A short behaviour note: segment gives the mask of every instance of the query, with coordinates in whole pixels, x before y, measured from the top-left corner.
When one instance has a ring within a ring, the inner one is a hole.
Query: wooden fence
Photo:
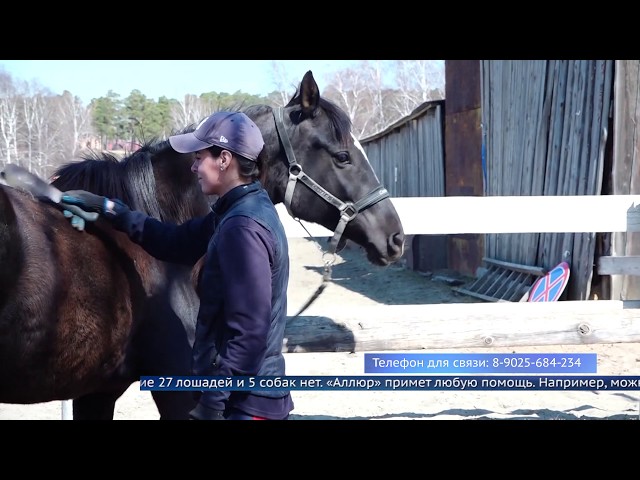
[[[640,342],[640,299],[589,300],[542,303],[512,302],[421,305],[389,305],[351,309],[340,308],[317,315],[291,318],[285,333],[284,352],[405,350],[608,343]],[[586,196],[405,197],[391,199],[402,220],[406,235],[466,233],[514,233],[575,232],[595,234],[599,232],[640,232],[640,195],[593,195]],[[640,256],[623,257],[600,257],[597,262],[600,273],[610,275],[633,275],[640,271]],[[308,232],[287,215],[286,210],[278,205],[279,213],[289,237],[306,237]],[[317,225],[304,225],[313,237],[331,236],[332,232]]]
[[[599,300],[540,303],[478,303],[422,305],[396,305],[350,308],[341,307],[315,316],[303,315],[290,319],[285,331],[284,352],[339,352],[501,347],[518,346],[640,342],[640,301]],[[392,198],[407,235],[462,233],[603,232],[640,232],[640,196],[619,195],[614,196],[464,197],[414,197]],[[289,216],[281,203],[277,208],[289,238],[332,236],[332,232],[318,225],[304,223],[305,229]],[[640,272],[640,257],[601,257],[599,261],[608,274]],[[72,420],[72,400],[61,401],[61,420]]]

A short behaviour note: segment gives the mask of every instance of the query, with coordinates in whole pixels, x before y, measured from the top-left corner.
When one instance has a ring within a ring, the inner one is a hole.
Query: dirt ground
[[[494,392],[472,391],[292,391],[295,406],[291,420],[380,420],[395,419],[418,420],[441,419],[610,419],[640,420],[640,391],[624,392],[584,391],[504,391]],[[395,304],[458,303],[478,301],[455,292],[435,275],[426,275],[406,269],[402,264],[381,268],[370,265],[358,247],[350,246],[337,256],[332,271],[332,281],[310,308],[320,313],[323,307]],[[597,353],[599,375],[640,375],[640,345],[631,343],[620,344],[578,345],[493,349],[490,353]],[[292,269],[289,292],[289,312],[292,316],[315,291],[322,282],[323,258],[319,245],[308,239],[290,239]],[[364,375],[364,352],[350,353],[285,353],[288,375]],[[139,384],[135,382],[116,403],[115,420],[154,420],[160,418],[148,391],[139,391]],[[0,419],[61,419],[70,402],[51,402],[37,405],[20,405],[0,404]],[[450,349],[445,353],[480,353],[470,349]]]

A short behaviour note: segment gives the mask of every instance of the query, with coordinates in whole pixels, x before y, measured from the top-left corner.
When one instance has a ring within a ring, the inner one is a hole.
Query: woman
[[[193,132],[171,136],[169,141],[173,149],[181,153],[195,153],[194,162],[191,170],[196,173],[203,193],[219,197],[207,216],[190,220],[179,226],[163,223],[140,212],[131,210],[119,200],[99,196],[83,191],[66,191],[61,201],[92,211],[97,211],[113,221],[114,227],[126,233],[149,253],[160,260],[193,265],[202,256],[202,269],[196,286],[200,301],[192,360],[193,375],[202,376],[285,376],[285,360],[281,352],[286,320],[289,271],[288,242],[276,209],[259,180],[264,143],[260,130],[250,118],[241,112],[218,112],[204,119]],[[288,390],[274,391],[204,391],[198,394],[198,404],[190,413],[190,418],[198,420],[241,419],[287,419],[294,405]]]

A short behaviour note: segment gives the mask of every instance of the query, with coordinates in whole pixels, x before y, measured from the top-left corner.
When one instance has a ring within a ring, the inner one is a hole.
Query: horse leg
[[[122,392],[118,394],[110,393],[101,393],[96,393],[88,394],[73,400],[73,420],[113,420],[116,400],[122,395]]]
[[[178,274],[174,274],[174,280],[167,292],[163,292],[148,303],[148,317],[142,324],[136,334],[132,348],[135,353],[140,366],[140,373],[144,375],[170,377],[185,376],[191,375],[191,363],[192,349],[198,305],[197,298],[190,285],[189,276],[180,270]],[[152,396],[160,415],[160,420],[188,420],[188,413],[197,405],[192,391],[152,391]]]
[[[177,392],[167,391],[152,391],[152,397],[161,415],[159,420],[188,420],[188,411],[195,407],[196,403],[192,392],[188,391]],[[190,405],[186,409],[185,405]]]

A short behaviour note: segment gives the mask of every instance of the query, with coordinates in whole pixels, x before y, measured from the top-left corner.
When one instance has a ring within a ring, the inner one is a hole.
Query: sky
[[[56,94],[60,94],[67,90],[88,105],[93,98],[105,97],[110,89],[124,99],[135,89],[140,90],[146,97],[156,100],[162,96],[182,100],[185,94],[199,95],[206,92],[223,92],[232,94],[239,90],[245,93],[256,95],[265,95],[277,89],[274,78],[271,60],[0,60],[0,69],[10,74],[17,81],[35,82]],[[283,68],[291,84],[289,88],[291,96],[306,72],[311,69],[321,92],[331,73],[357,65],[358,60],[276,60]]]

